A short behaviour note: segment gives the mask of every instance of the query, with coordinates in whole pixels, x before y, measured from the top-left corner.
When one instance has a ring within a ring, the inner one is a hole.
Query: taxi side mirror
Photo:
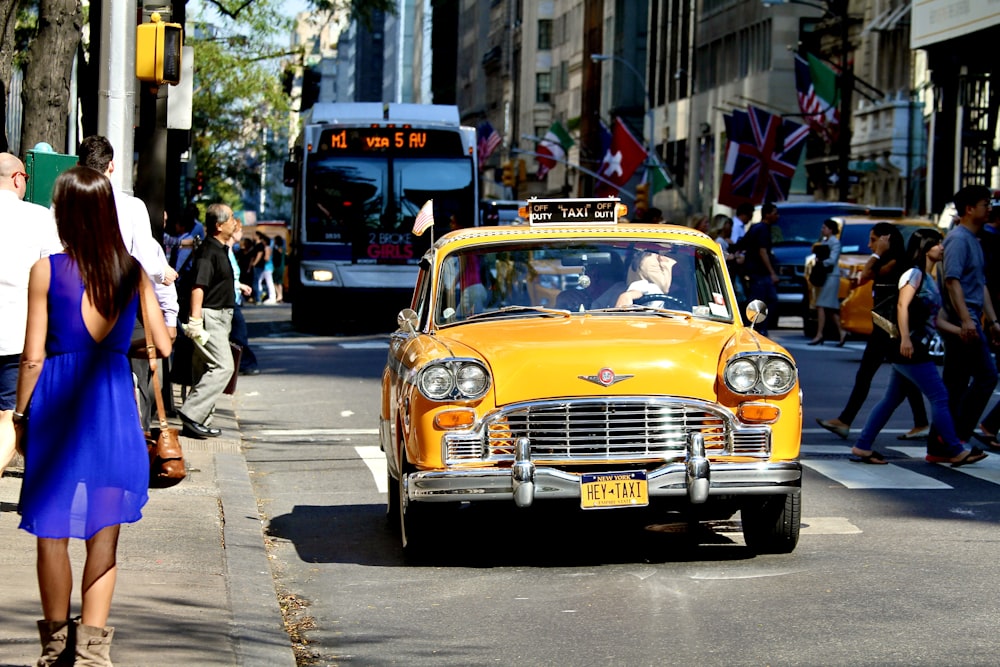
[[[411,334],[415,334],[418,321],[418,315],[413,309],[405,308],[397,315],[397,324],[399,329],[406,331]]]
[[[753,300],[746,306],[746,316],[748,321],[753,325],[766,320],[768,313],[766,304],[761,300]]]

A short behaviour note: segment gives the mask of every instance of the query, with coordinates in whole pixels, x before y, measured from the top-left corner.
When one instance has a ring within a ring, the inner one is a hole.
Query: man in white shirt
[[[47,208],[24,201],[28,176],[22,162],[12,154],[0,152],[0,234],[4,240],[0,245],[0,472],[6,467],[14,454],[15,436],[12,420],[20,355],[23,349],[27,315],[27,286],[31,267],[39,259],[63,250],[52,212]]]
[[[178,305],[176,288],[173,284],[178,274],[169,264],[162,247],[153,237],[151,223],[147,207],[141,200],[120,191],[111,181],[122,239],[128,251],[140,264],[152,282],[156,296],[172,339],[176,337]],[[113,147],[108,139],[100,135],[92,135],[83,140],[78,150],[79,165],[91,168],[110,178],[115,168]],[[141,414],[144,427],[149,427],[153,403],[151,399],[151,373],[147,360],[133,359],[132,366],[139,383],[141,403]]]
[[[747,203],[742,203],[737,207],[733,223],[733,229],[730,240],[731,245],[737,243],[745,234],[749,227],[754,211],[754,205]]]

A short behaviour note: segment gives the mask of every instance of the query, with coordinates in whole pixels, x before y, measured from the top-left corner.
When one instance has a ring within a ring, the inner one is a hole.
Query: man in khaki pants
[[[189,317],[183,332],[195,342],[193,358],[194,385],[179,412],[183,425],[183,435],[198,438],[216,437],[221,430],[205,424],[234,372],[234,365],[229,339],[235,303],[234,276],[228,255],[228,245],[239,224],[229,207],[223,204],[212,204],[207,209],[205,223],[207,238],[195,254]]]

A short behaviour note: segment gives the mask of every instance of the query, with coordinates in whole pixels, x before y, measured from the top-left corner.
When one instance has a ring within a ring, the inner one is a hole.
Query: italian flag
[[[550,169],[559,161],[564,161],[568,150],[575,144],[568,131],[561,122],[556,121],[551,126],[541,141],[537,146],[536,151],[539,155],[536,159],[538,164],[537,178],[540,180],[544,178]]]

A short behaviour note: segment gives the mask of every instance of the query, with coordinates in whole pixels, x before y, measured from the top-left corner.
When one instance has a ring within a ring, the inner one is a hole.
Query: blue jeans
[[[980,326],[978,313],[970,311],[973,315],[979,336],[977,340],[970,343],[963,342],[959,336],[942,333],[945,349],[943,380],[949,394],[949,400],[958,435],[962,440],[968,440],[972,435],[987,404],[997,384],[998,376],[996,364],[985,335]]]
[[[906,390],[908,382],[920,388],[922,393],[928,398],[931,408],[931,422],[952,455],[958,455],[964,448],[957,435],[948,402],[948,393],[934,363],[929,361],[915,364],[891,364],[892,371],[885,395],[874,407],[866,422],[856,443],[856,447],[863,450],[871,450],[876,436],[888,422],[895,410],[906,398]]]

